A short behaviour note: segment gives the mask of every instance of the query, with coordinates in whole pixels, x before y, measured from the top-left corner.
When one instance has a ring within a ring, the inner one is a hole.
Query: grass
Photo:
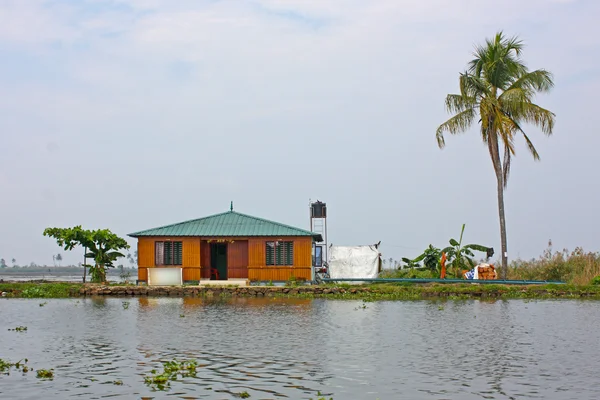
[[[551,242],[549,242],[548,247],[539,258],[526,261],[522,260],[515,260],[510,263],[508,271],[508,279],[545,280],[563,281],[575,285],[589,285],[593,283],[593,279],[600,276],[600,253],[594,252],[587,252],[578,246],[573,252],[566,249],[559,251],[553,251]]]
[[[6,297],[31,298],[66,298],[71,297],[73,293],[77,293],[80,288],[84,286],[82,284],[58,282],[54,283],[33,283],[0,283],[0,292],[6,292]]]

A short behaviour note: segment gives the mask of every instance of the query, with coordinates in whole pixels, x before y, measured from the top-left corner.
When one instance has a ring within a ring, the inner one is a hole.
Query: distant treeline
[[[83,266],[64,266],[60,267],[48,266],[43,266],[35,265],[37,266],[15,267],[0,268],[0,275],[19,275],[30,274],[34,275],[41,274],[83,274]],[[118,275],[123,271],[134,271],[138,268],[128,267],[121,268],[120,266],[116,268],[109,268],[108,271],[109,275]]]

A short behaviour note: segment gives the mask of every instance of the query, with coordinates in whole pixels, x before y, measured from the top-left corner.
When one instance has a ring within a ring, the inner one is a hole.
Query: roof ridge
[[[228,212],[234,213],[257,220],[277,225],[291,229],[305,232],[306,233],[315,234],[315,232],[311,232],[311,231],[289,225],[275,221],[271,220],[242,213],[241,213],[234,211],[230,211]]]
[[[127,236],[137,235],[146,231],[160,229],[169,228],[188,223],[210,218],[219,216],[230,213],[232,213],[235,211],[225,211],[227,212],[223,212],[203,217],[191,219],[179,222],[161,226],[146,229],[128,234]]]

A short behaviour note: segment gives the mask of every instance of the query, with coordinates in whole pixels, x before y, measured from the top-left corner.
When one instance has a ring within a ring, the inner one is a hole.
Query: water
[[[40,307],[42,300],[0,299],[0,357],[14,361],[26,357],[33,368],[55,368],[55,378],[51,381],[37,380],[35,374],[0,376],[0,398],[21,399],[94,399],[106,397],[133,398],[233,399],[237,393],[247,391],[253,399],[316,399],[318,391],[337,399],[600,399],[600,381],[597,376],[600,365],[600,301],[545,301],[373,302],[350,301],[254,298],[209,301],[192,298],[99,298],[95,299],[55,299]],[[164,360],[175,359],[197,359],[200,365],[197,377],[174,382],[168,392],[154,392],[144,384],[144,376]],[[19,325],[28,326],[27,332],[7,331]],[[114,380],[123,380],[123,386],[113,385]]]

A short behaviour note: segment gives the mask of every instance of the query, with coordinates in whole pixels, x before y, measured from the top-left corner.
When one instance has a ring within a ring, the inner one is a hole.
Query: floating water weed
[[[11,329],[9,328],[8,330],[10,331],[23,332],[27,331],[27,327],[25,326],[18,326],[18,327]]]
[[[30,369],[26,364],[28,361],[28,359],[22,359],[15,363],[13,363],[7,360],[1,359],[0,360],[0,374],[4,374],[9,375],[10,371],[11,368],[15,368],[16,370],[20,372],[27,373]]]
[[[129,308],[130,302],[126,301],[123,301],[122,304],[123,309],[125,309],[125,310]]]
[[[40,303],[39,306],[42,307],[46,305],[47,304],[48,304],[47,300],[46,302]]]
[[[51,380],[54,378],[54,374],[53,369],[48,370],[46,369],[40,369],[38,370],[37,371],[37,378],[42,379],[47,379]]]
[[[175,359],[171,361],[163,361],[163,371],[159,373],[157,370],[151,370],[149,375],[144,378],[144,382],[155,390],[167,390],[170,386],[170,381],[176,381],[180,376],[181,378],[188,377],[196,377],[197,361],[193,360],[189,361],[179,361]]]
[[[244,391],[237,394],[237,396],[241,398],[249,398],[250,396],[250,394],[246,391]]]

